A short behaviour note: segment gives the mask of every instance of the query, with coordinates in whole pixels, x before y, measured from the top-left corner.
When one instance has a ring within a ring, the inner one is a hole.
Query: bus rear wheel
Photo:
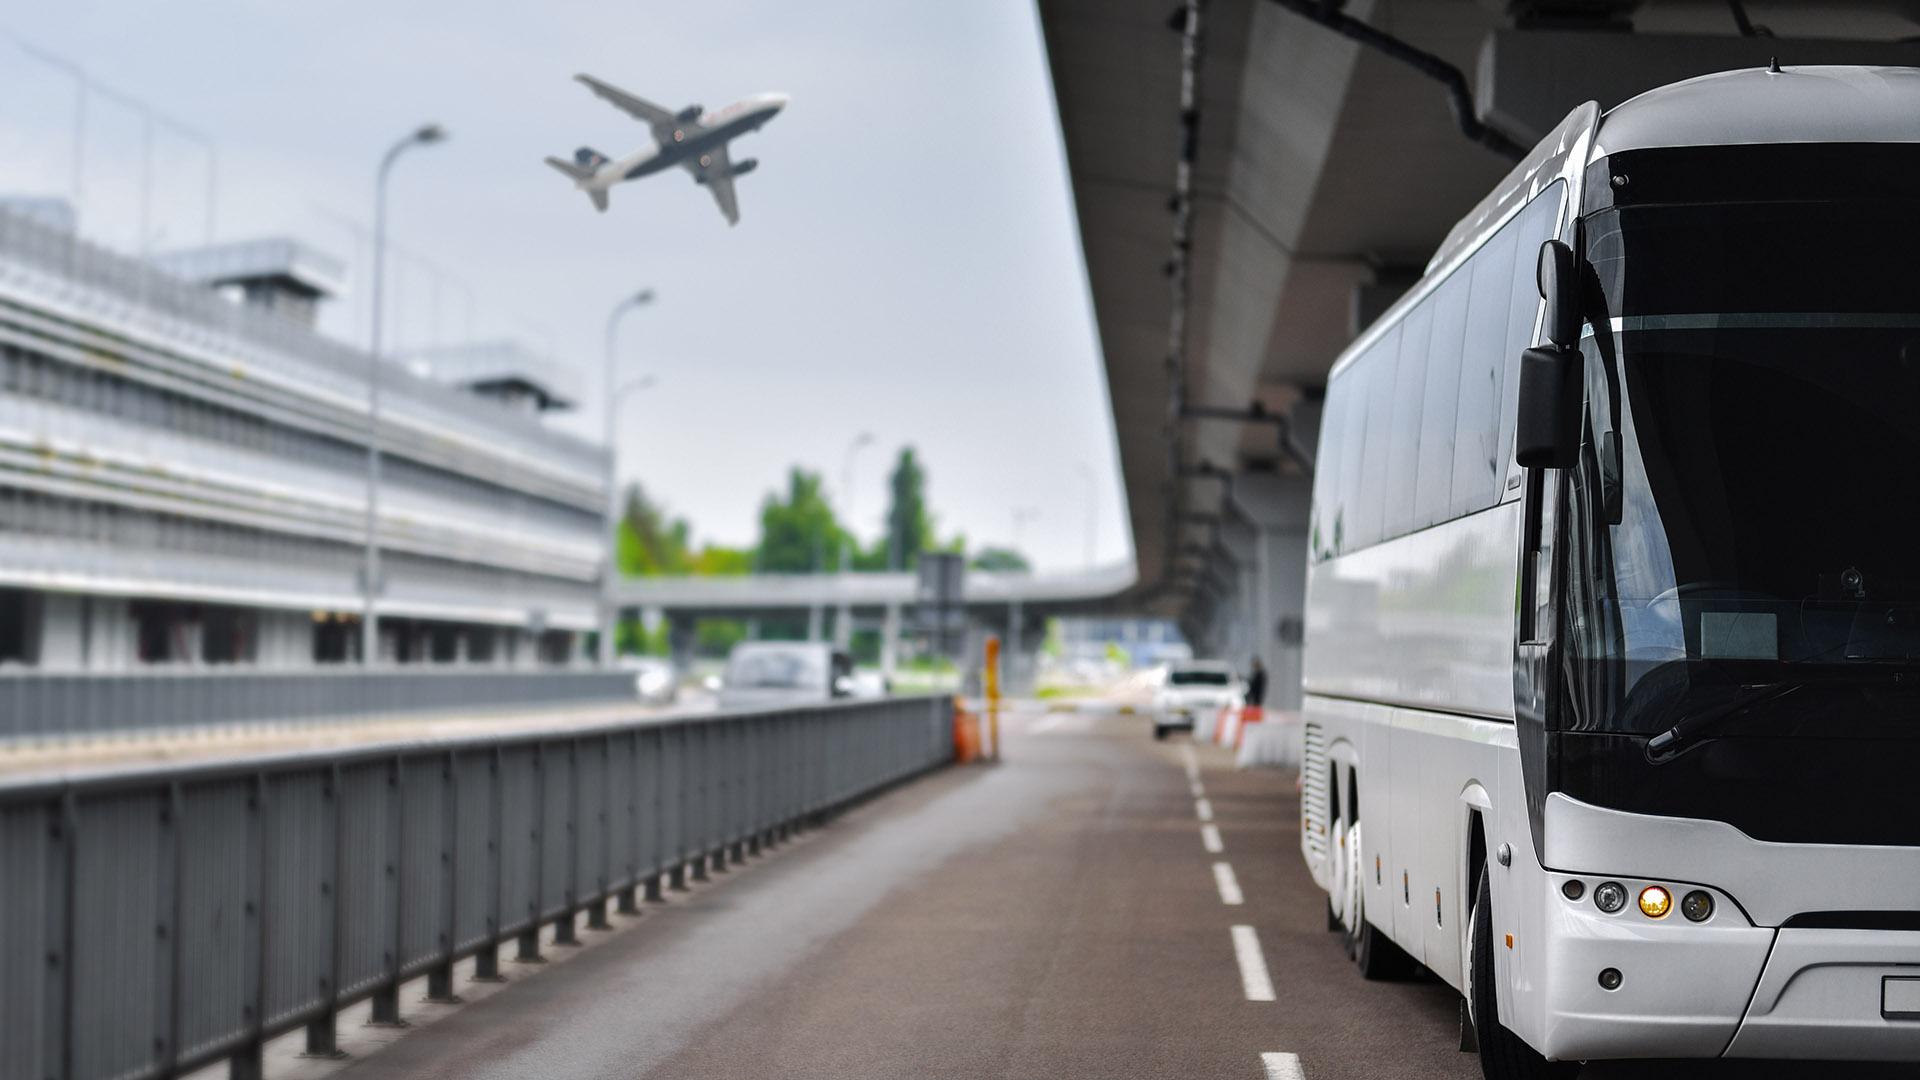
[[[1578,1062],[1550,1062],[1500,1023],[1494,964],[1494,940],[1489,880],[1484,869],[1480,875],[1475,904],[1470,916],[1469,1001],[1482,1072],[1486,1080],[1570,1080],[1581,1070]]]

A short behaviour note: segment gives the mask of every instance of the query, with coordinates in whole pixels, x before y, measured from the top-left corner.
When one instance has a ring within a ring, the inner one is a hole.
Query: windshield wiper
[[[1650,762],[1660,764],[1670,760],[1699,741],[1708,732],[1754,705],[1783,698],[1801,689],[1801,683],[1770,683],[1743,687],[1741,693],[1723,703],[1686,715],[1672,726],[1651,738],[1647,743],[1646,752]]]

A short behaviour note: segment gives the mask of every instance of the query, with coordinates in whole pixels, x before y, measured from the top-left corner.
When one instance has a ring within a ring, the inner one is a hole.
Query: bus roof
[[[1824,142],[1843,143],[1920,141],[1920,69],[1908,67],[1806,66],[1745,69],[1701,76],[1647,91],[1608,111],[1602,118],[1591,159],[1626,150],[1681,146]]]

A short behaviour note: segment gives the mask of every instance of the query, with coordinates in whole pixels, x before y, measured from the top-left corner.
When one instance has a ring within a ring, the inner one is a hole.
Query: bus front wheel
[[[1571,1080],[1580,1070],[1578,1062],[1550,1062],[1500,1023],[1494,963],[1494,937],[1489,878],[1484,870],[1480,874],[1476,900],[1470,916],[1470,950],[1468,998],[1483,1076],[1488,1080]]]

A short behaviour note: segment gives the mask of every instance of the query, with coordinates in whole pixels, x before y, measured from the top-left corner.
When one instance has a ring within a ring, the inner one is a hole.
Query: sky
[[[352,262],[354,289],[323,317],[324,330],[365,343],[373,166],[388,145],[427,120],[445,125],[452,138],[402,159],[390,186],[389,351],[509,336],[554,355],[597,388],[607,313],[621,297],[650,286],[659,299],[622,321],[620,371],[658,380],[626,401],[618,421],[621,472],[693,523],[698,539],[738,545],[754,540],[759,504],[795,464],[822,471],[835,503],[869,541],[880,532],[891,459],[906,444],[923,458],[940,536],[964,533],[973,547],[1017,541],[1046,570],[1131,558],[1112,424],[1037,15],[1024,0],[908,5],[882,0],[668,3],[341,2],[299,6],[259,0],[200,0],[190,5],[71,0],[14,7],[0,22],[0,194],[73,195],[74,79],[19,49],[19,40],[82,65],[93,78],[157,111],[145,239],[153,251],[197,244],[206,237],[210,157],[216,239],[292,234]],[[618,187],[604,216],[540,159],[589,145],[617,158],[649,144],[648,131],[571,80],[584,71],[668,107],[719,107],[763,90],[789,93],[793,103],[761,131],[735,142],[733,159],[758,158],[759,170],[736,181],[742,221],[730,230],[705,191],[679,170]],[[88,101],[79,173],[81,232],[122,251],[140,250],[143,125],[136,111],[96,93]],[[564,428],[597,439],[602,420],[592,393]],[[845,482],[848,448],[862,431],[874,436]]]

